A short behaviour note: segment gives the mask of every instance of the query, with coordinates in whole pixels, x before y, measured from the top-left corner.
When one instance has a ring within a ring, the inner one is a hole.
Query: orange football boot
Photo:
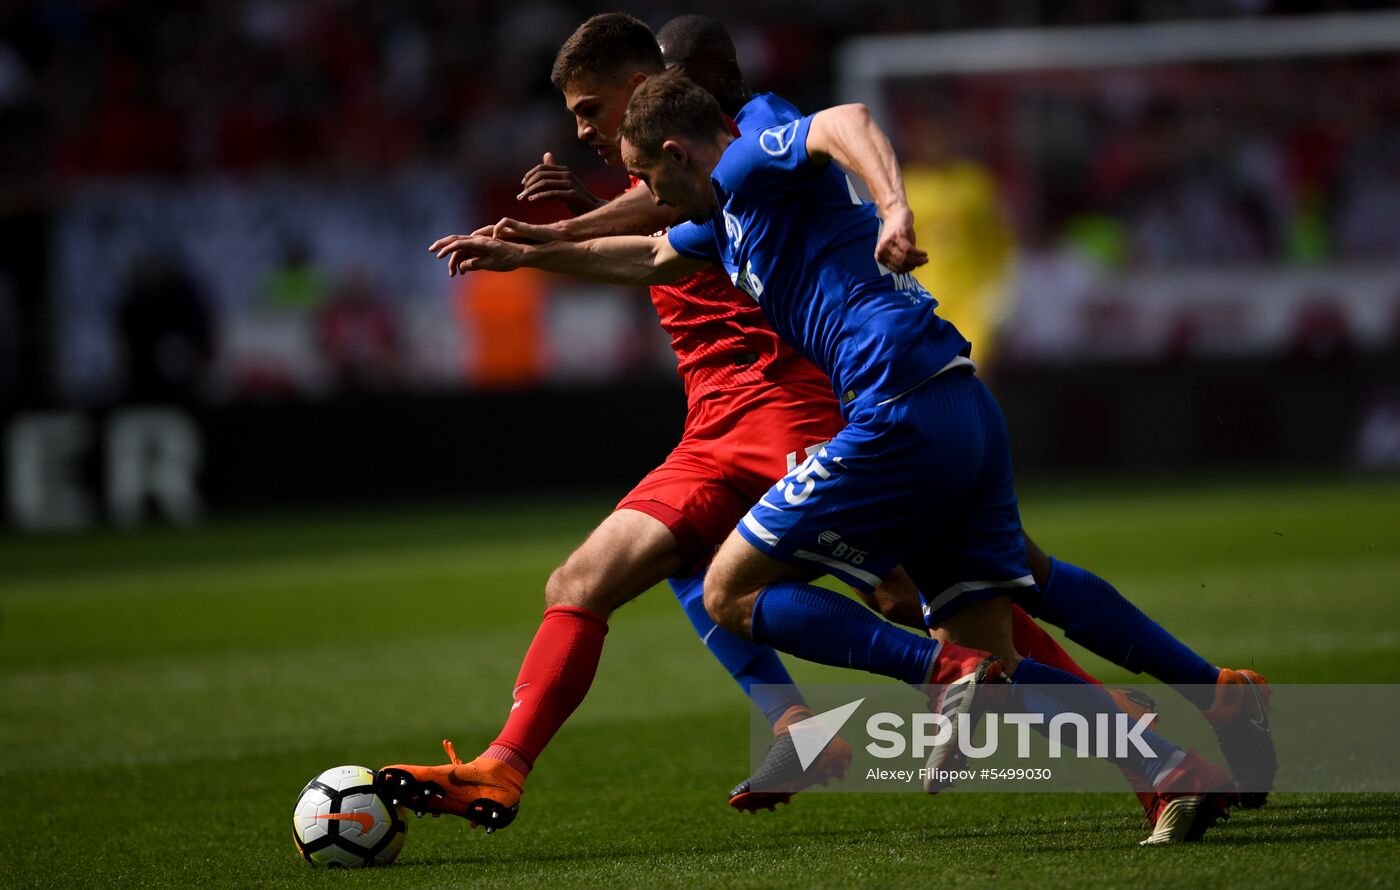
[[[1221,668],[1217,682],[1215,704],[1203,714],[1214,730],[1223,755],[1240,790],[1240,806],[1250,809],[1264,806],[1273,785],[1278,766],[1277,756],[1270,729],[1271,692],[1266,680],[1255,671]]]
[[[457,756],[450,741],[443,739],[443,746],[452,763],[443,765],[425,766],[399,764],[384,767],[377,772],[374,783],[376,790],[393,804],[406,807],[421,816],[428,812],[435,815],[449,814],[466,818],[474,827],[483,825],[489,833],[508,826],[517,816],[525,778],[517,769],[499,760],[481,757],[464,764]]]

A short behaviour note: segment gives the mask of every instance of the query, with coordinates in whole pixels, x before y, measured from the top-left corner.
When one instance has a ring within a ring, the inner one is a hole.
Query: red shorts
[[[780,477],[846,425],[829,388],[803,383],[782,386],[764,383],[711,395],[695,404],[688,413],[683,438],[662,464],[646,476],[617,506],[645,513],[664,523],[676,538],[684,567],[681,577],[701,569],[748,510]]]

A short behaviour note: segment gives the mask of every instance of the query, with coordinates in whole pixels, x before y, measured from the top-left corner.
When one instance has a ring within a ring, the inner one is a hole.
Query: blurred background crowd
[[[546,221],[564,208],[516,203],[519,177],[548,150],[606,197],[623,183],[574,142],[573,123],[547,76],[556,48],[585,17],[616,5],[577,1],[377,0],[7,0],[0,4],[0,399],[11,410],[163,403],[203,406],[613,386],[674,379],[674,361],[643,294],[520,273],[449,280],[423,249],[435,237],[509,216]],[[1007,380],[1048,367],[1117,368],[1191,361],[1338,360],[1400,351],[1400,49],[1336,49],[1132,65],[982,66],[971,72],[940,67],[880,83],[882,120],[900,152],[930,263],[923,280],[973,341],[984,367]],[[1022,30],[1051,37],[1075,28],[1227,23],[1260,28],[1310,15],[1398,26],[1386,2],[1315,0],[1035,0],[725,4],[640,0],[625,7],[654,27],[683,12],[709,13],[728,25],[750,82],[811,110],[860,96],[840,95],[842,49],[854,38]],[[1392,412],[1392,389],[1366,385],[1367,399]]]

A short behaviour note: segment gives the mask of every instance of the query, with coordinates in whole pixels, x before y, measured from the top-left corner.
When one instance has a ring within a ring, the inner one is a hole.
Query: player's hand
[[[509,271],[520,267],[523,261],[525,248],[519,245],[473,234],[469,235],[449,235],[435,241],[429,248],[440,259],[449,259],[449,277],[472,271]]]
[[[503,218],[496,225],[486,228],[486,235],[500,240],[521,243],[542,243],[562,239],[561,233],[554,226],[529,224],[508,218]]]
[[[485,225],[472,232],[472,236],[497,239],[517,243],[540,243],[562,239],[562,235],[552,226],[534,225],[503,217],[498,223]]]
[[[545,152],[542,163],[529,170],[522,180],[522,189],[516,199],[533,202],[545,199],[555,199],[564,203],[575,216],[602,206],[605,202],[592,194],[569,168],[555,163],[552,153]]]
[[[875,258],[880,264],[896,273],[908,272],[928,262],[927,254],[916,246],[912,212],[906,204],[884,212],[882,229],[876,245]]]

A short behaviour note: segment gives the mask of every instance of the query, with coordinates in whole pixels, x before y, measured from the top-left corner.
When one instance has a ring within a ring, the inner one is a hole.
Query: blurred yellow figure
[[[930,116],[920,116],[907,126],[904,155],[908,160],[902,172],[910,207],[914,214],[917,245],[928,253],[930,262],[914,271],[916,278],[939,301],[938,314],[953,323],[973,345],[972,356],[984,374],[995,360],[999,328],[1011,311],[1014,294],[1012,285],[1015,237],[1003,209],[995,181],[979,162],[954,156],[950,133],[942,122]]]

